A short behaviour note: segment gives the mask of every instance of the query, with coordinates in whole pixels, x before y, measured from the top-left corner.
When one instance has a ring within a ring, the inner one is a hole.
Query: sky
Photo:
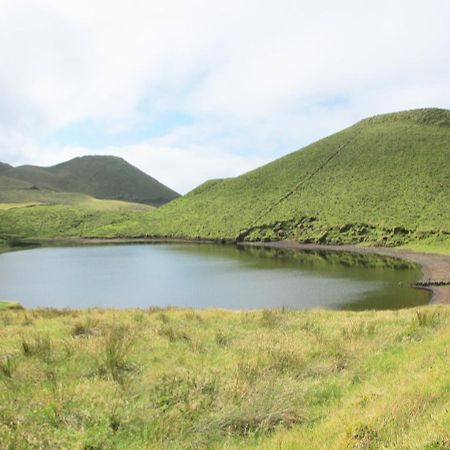
[[[0,0],[0,161],[15,165],[32,164],[47,166],[86,154],[118,155],[180,193],[187,192],[208,179],[235,176],[257,167],[374,114],[424,107],[450,108],[450,0],[220,0]]]

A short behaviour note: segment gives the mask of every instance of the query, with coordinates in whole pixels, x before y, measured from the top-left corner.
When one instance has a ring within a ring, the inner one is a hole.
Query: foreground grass
[[[392,312],[264,311],[244,312],[173,310],[71,310],[0,311],[0,448],[156,449],[212,448],[321,449],[344,448],[395,448],[448,449],[450,441],[450,384],[448,376],[450,357],[450,309],[438,306]]]

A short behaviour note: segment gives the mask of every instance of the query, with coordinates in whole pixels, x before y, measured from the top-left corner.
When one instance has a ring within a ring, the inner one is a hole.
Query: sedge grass
[[[127,310],[1,310],[0,318],[0,448],[150,449],[233,448],[293,449],[368,448],[413,448],[446,449],[450,438],[450,386],[448,376],[450,357],[450,310],[443,305],[395,311],[346,312],[269,310],[252,312],[200,311],[171,309]]]

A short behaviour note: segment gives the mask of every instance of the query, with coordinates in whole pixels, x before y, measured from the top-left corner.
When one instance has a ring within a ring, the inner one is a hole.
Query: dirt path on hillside
[[[256,243],[241,243],[238,245],[245,245],[274,248],[281,248],[297,250],[319,250],[328,251],[351,252],[363,254],[375,254],[397,258],[420,264],[422,272],[422,277],[421,282],[439,282],[445,280],[450,280],[450,256],[421,253],[403,249],[376,247],[369,247],[365,248],[352,245],[344,245],[338,246],[314,244],[303,244],[293,241],[277,241],[279,242]],[[450,286],[427,286],[426,289],[432,290],[433,294],[431,303],[440,304],[450,304]]]

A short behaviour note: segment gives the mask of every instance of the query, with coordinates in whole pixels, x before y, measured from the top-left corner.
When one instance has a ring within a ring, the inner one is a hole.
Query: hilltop
[[[9,191],[7,200],[0,194],[0,202],[5,201],[25,202],[36,201],[36,198],[52,197],[51,192],[68,192],[85,194],[99,199],[120,200],[158,206],[177,198],[179,194],[127,162],[121,158],[110,156],[84,156],[50,167],[42,167],[27,165],[14,168],[6,164],[0,164],[1,186],[8,184]],[[44,191],[45,195],[37,195],[37,191]],[[22,190],[11,193],[11,189]],[[18,184],[14,185],[13,180],[18,180]]]
[[[441,109],[421,109],[372,117],[255,170],[235,178],[209,181],[183,197],[160,209],[150,216],[147,230],[148,234],[197,238],[252,240],[296,239],[301,241],[339,244],[367,242],[383,245],[400,245],[411,241],[448,239],[450,232],[450,111]]]

